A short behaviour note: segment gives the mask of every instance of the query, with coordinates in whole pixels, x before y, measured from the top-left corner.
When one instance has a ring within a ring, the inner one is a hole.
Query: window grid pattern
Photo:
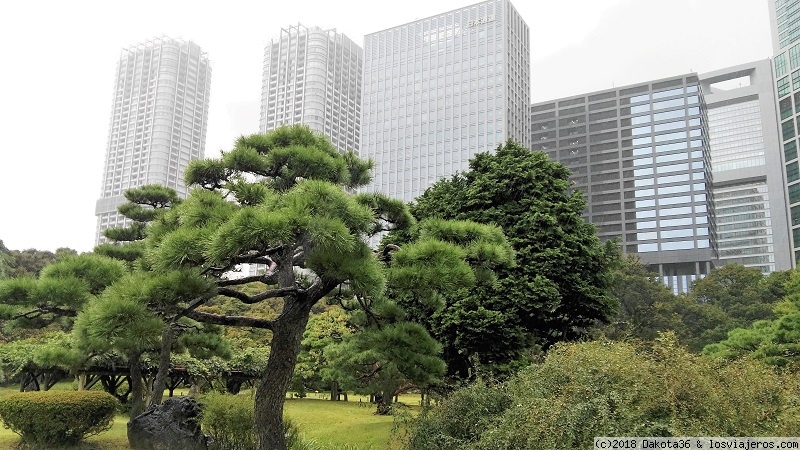
[[[508,0],[491,0],[365,36],[365,49],[362,133],[362,156],[375,160],[374,180],[364,191],[377,191],[405,201],[411,201],[437,180],[467,169],[469,159],[479,152],[491,151],[510,137],[526,145],[529,139],[528,110],[530,104],[529,45],[529,28]]]
[[[265,49],[261,105],[260,132],[266,132],[281,126],[301,123],[329,138],[335,147],[343,151],[352,150],[358,152],[360,141],[361,88],[363,57],[363,50],[346,36],[333,30],[323,30],[317,27],[306,27],[299,24],[281,30],[279,37],[273,39]]]
[[[117,68],[111,117],[101,194],[96,206],[97,225],[96,243],[106,242],[102,232],[111,227],[123,226],[127,224],[116,208],[125,201],[123,194],[126,190],[148,184],[159,184],[175,189],[180,197],[186,198],[188,190],[183,181],[183,175],[189,161],[203,157],[206,135],[211,72],[207,56],[197,44],[163,37],[145,42],[123,50]]]
[[[696,77],[686,76],[532,106],[531,138],[532,149],[542,151],[571,169],[573,187],[583,193],[587,201],[584,217],[597,226],[600,239],[618,239],[625,253],[639,254],[643,261],[656,267],[663,279],[678,292],[686,292],[693,280],[706,274],[716,257],[715,220],[711,184],[708,121]]]

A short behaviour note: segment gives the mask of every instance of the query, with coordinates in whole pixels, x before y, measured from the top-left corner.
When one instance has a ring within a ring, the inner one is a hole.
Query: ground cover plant
[[[758,361],[746,360],[731,363],[695,355],[676,345],[674,336],[669,335],[649,344],[596,341],[555,346],[542,362],[524,369],[505,383],[492,385],[475,384],[455,392],[441,406],[423,414],[411,433],[407,449],[542,449],[591,448],[594,436],[797,436],[800,430],[796,381],[790,374],[779,374]]]

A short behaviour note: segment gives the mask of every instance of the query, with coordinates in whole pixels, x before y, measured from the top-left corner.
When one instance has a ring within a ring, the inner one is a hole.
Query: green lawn
[[[332,402],[322,393],[311,393],[307,399],[287,399],[284,412],[300,429],[305,439],[313,442],[315,448],[322,450],[344,449],[353,450],[373,450],[396,449],[400,446],[392,437],[395,419],[391,416],[378,416],[374,414],[375,406],[368,403],[368,397],[350,395],[348,402]],[[106,450],[129,449],[126,434],[127,416],[117,416],[113,426],[109,431],[90,438],[74,450]],[[19,441],[19,437],[8,429],[0,428],[0,449],[14,449]],[[410,406],[401,409],[412,414],[418,410],[419,395],[401,395],[400,402]],[[54,389],[69,390],[71,385],[66,383],[57,385]],[[13,388],[2,388],[0,393],[15,392]]]

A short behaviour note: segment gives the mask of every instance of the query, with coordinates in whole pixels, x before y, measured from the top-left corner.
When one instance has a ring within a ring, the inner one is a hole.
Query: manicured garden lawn
[[[300,429],[305,439],[313,441],[315,448],[327,450],[339,449],[358,450],[379,450],[400,448],[396,439],[392,439],[392,433],[395,426],[395,417],[374,415],[375,406],[368,402],[369,398],[350,394],[348,402],[333,402],[325,399],[325,394],[310,393],[308,398],[300,399],[286,399],[285,413]],[[127,441],[126,427],[128,420],[127,416],[118,415],[115,419],[113,427],[107,432],[89,438],[74,450],[108,450],[129,449]],[[0,449],[14,449],[19,441],[19,436],[7,429],[0,427]],[[400,408],[407,414],[415,414],[418,409],[419,395],[402,395],[399,400],[409,408]],[[67,390],[74,389],[70,383],[60,383],[52,389]],[[0,395],[7,392],[16,392],[15,388],[0,388]],[[241,396],[249,396],[244,392]]]
[[[350,396],[350,402],[334,402],[327,400],[311,398],[287,400],[284,410],[285,416],[291,419],[300,429],[305,438],[332,449],[347,448],[363,450],[369,449],[380,450],[391,448],[399,448],[399,444],[391,438],[396,419],[392,416],[379,416],[374,414],[375,406],[365,402],[359,403],[357,396]],[[408,413],[415,412],[417,408],[406,408]]]

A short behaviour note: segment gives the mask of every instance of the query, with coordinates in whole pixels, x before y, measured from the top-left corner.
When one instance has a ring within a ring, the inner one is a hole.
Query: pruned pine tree
[[[301,126],[280,128],[265,135],[254,135],[238,139],[233,149],[223,153],[220,159],[195,161],[187,169],[186,182],[197,187],[186,200],[152,223],[148,230],[146,264],[155,272],[192,268],[201,276],[214,281],[218,294],[248,305],[254,305],[269,299],[282,299],[283,306],[278,316],[272,319],[241,315],[226,315],[204,310],[194,302],[185,305],[186,315],[198,321],[221,325],[262,328],[272,331],[270,355],[255,395],[255,425],[259,449],[285,449],[282,409],[312,305],[344,285],[358,299],[380,299],[386,284],[384,266],[373,253],[367,242],[373,233],[411,225],[414,221],[401,202],[375,195],[352,195],[347,191],[368,183],[371,162],[361,160],[352,153],[340,153],[324,138]],[[229,273],[241,264],[259,264],[266,268],[263,273],[239,278],[230,278]],[[255,281],[264,287],[258,293],[246,292],[241,287]]]
[[[144,248],[145,229],[147,225],[165,211],[180,202],[176,192],[172,189],[161,185],[147,185],[127,190],[124,194],[128,201],[118,207],[118,211],[132,223],[127,227],[105,229],[103,235],[112,242],[103,243],[95,247],[94,252],[103,255],[128,262],[131,266],[143,256]]]

